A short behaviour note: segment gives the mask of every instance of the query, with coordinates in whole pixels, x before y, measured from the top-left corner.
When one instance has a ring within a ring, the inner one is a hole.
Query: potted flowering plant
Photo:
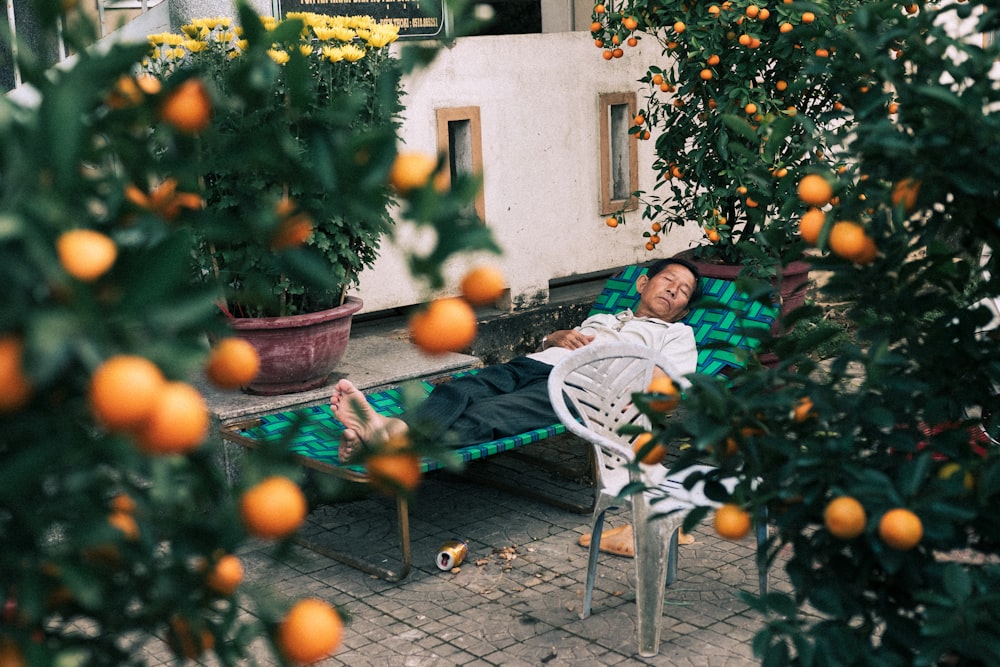
[[[650,249],[671,227],[695,223],[705,231],[706,241],[689,252],[713,274],[719,266],[723,277],[734,277],[742,270],[753,277],[781,280],[782,267],[801,257],[799,218],[812,207],[822,207],[830,200],[838,169],[835,148],[828,145],[818,128],[851,120],[829,83],[829,71],[822,65],[841,55],[829,47],[828,33],[855,9],[858,0],[830,0],[819,3],[777,3],[758,0],[726,0],[703,2],[625,0],[621,3],[596,4],[593,14],[592,34],[607,59],[626,56],[625,46],[644,36],[658,40],[665,60],[650,66],[641,81],[646,87],[646,106],[638,113],[630,132],[645,140],[655,135],[655,159],[652,166],[659,175],[653,192],[634,193],[643,205],[643,218],[652,224],[642,232]],[[801,303],[807,266],[796,262],[781,288],[796,306]],[[820,184],[820,192],[798,196],[802,181]]]
[[[384,178],[376,179],[362,165],[388,168],[393,159],[400,104],[399,67],[387,48],[398,36],[398,28],[363,17],[334,17],[298,12],[280,22],[268,17],[238,28],[230,17],[196,19],[177,33],[151,35],[146,71],[166,81],[186,79],[202,84],[214,112],[194,134],[199,160],[199,183],[176,184],[177,190],[203,191],[205,204],[193,237],[194,280],[218,287],[221,307],[238,333],[251,338],[262,357],[262,373],[249,389],[257,393],[285,393],[322,385],[345,349],[350,329],[350,316],[362,306],[360,299],[344,296],[359,274],[375,260],[381,237],[390,229],[391,192]],[[303,354],[303,341],[288,335],[310,332],[320,328],[319,352]],[[241,219],[245,233],[234,236],[226,222]],[[354,163],[332,162],[328,156],[352,154]],[[251,98],[229,96],[230,89],[252,90]],[[160,192],[138,192],[135,200],[155,199]],[[256,136],[256,150],[246,151],[246,136]]]

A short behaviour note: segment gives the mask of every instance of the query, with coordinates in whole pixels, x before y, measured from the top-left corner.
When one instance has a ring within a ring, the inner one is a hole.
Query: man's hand
[[[560,330],[546,336],[544,346],[546,349],[550,347],[561,347],[573,350],[581,348],[587,345],[594,340],[594,336],[584,334],[575,330]]]

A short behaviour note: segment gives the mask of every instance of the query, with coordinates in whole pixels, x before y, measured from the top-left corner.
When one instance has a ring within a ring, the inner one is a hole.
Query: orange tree
[[[232,495],[217,462],[219,444],[208,437],[210,412],[190,380],[202,373],[210,357],[204,334],[223,334],[212,287],[190,283],[191,227],[203,221],[198,140],[219,101],[196,69],[165,82],[136,76],[149,45],[121,43],[96,52],[86,49],[94,31],[73,3],[43,2],[37,4],[39,25],[55,36],[58,22],[71,27],[62,33],[77,54],[70,66],[44,72],[23,44],[17,50],[22,77],[37,95],[27,103],[0,96],[0,280],[6,288],[0,307],[0,653],[3,664],[142,664],[141,646],[155,636],[167,639],[180,660],[212,649],[221,664],[242,664],[253,637],[266,636],[281,662],[317,659],[334,648],[341,623],[327,603],[295,603],[239,585],[243,570],[231,555],[252,535],[283,545],[307,511],[296,467],[280,452],[264,451],[250,459]],[[251,172],[260,161],[286,165],[293,193],[295,174],[309,171],[353,186],[338,193],[347,208],[383,197],[397,152],[394,136],[360,131],[347,119],[327,125],[329,150],[305,163],[296,143],[275,138],[261,154],[258,128],[248,128],[243,142],[232,142],[229,158]],[[401,209],[417,223],[434,226],[448,241],[415,261],[414,272],[433,283],[441,281],[434,258],[492,243],[481,225],[458,228],[455,212],[466,207],[472,190],[439,192],[430,183],[400,196]],[[255,14],[240,7],[247,51],[230,79],[225,104],[252,107],[255,99],[275,94],[270,35]],[[241,383],[255,359],[220,349],[211,373],[227,386]],[[288,211],[254,212],[257,233],[280,232]],[[212,218],[213,232],[232,239],[247,233],[240,216]],[[330,629],[304,648],[297,639],[311,621]],[[404,50],[402,62],[411,67],[429,54]],[[302,24],[291,20],[274,29],[297,36]],[[282,244],[274,252],[294,252],[295,245]]]
[[[828,126],[820,141],[837,148],[847,168],[829,180],[836,200],[821,209],[814,234],[814,266],[830,273],[826,291],[852,321],[853,335],[822,365],[811,354],[820,340],[808,334],[774,343],[783,362],[776,368],[747,371],[724,385],[699,377],[686,399],[686,418],[664,428],[695,443],[679,465],[708,456],[720,466],[719,475],[738,475],[742,481],[731,496],[710,479],[710,496],[745,507],[753,517],[767,510],[772,535],[760,561],[785,567],[792,589],[744,598],[766,618],[753,647],[765,665],[1000,665],[1000,526],[994,517],[1000,497],[1000,453],[995,412],[1000,376],[997,337],[988,333],[988,300],[1000,293],[997,261],[1000,167],[1000,92],[994,72],[999,48],[985,36],[1000,27],[1000,18],[991,2],[973,0],[962,3],[865,2],[823,36],[824,45],[838,58],[816,58],[808,64],[853,120],[851,126]],[[708,514],[705,509],[689,516],[688,527]]]
[[[817,54],[828,60],[844,57],[827,39],[826,33],[853,12],[859,0],[764,2],[757,0],[723,0],[706,2],[628,0],[595,5],[591,34],[608,55],[628,57],[628,49],[614,48],[641,38],[655,38],[662,47],[662,59],[651,65],[642,80],[647,100],[630,132],[656,141],[653,168],[659,176],[652,192],[636,192],[643,205],[643,218],[652,221],[653,230],[642,232],[647,239],[676,225],[701,225],[710,242],[696,249],[696,255],[733,264],[766,265],[796,256],[797,216],[807,208],[795,195],[800,180],[809,173],[830,174],[835,154],[816,130],[835,119],[846,120],[826,69],[816,64]]]

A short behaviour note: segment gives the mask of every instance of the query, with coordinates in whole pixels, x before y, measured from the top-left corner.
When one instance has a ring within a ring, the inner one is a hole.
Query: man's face
[[[670,322],[678,321],[687,311],[690,298],[696,287],[696,279],[689,269],[679,264],[671,264],[653,277],[642,276],[636,284],[641,298],[634,314],[643,317],[653,317]]]

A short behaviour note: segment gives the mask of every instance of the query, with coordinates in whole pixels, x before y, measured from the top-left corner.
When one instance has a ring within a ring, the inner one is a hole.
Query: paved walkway
[[[379,579],[298,545],[277,557],[272,544],[250,543],[241,554],[247,571],[247,585],[263,584],[288,597],[314,596],[331,602],[349,618],[343,645],[333,657],[318,664],[363,666],[498,665],[510,666],[613,665],[662,665],[728,667],[760,664],[753,659],[751,642],[762,621],[739,597],[739,591],[757,592],[753,536],[737,543],[718,538],[707,523],[694,530],[695,544],[680,547],[679,580],[668,590],[663,610],[660,655],[645,660],[637,655],[634,561],[602,553],[591,618],[580,620],[588,552],[576,542],[587,529],[589,514],[575,512],[446,472],[436,472],[423,481],[410,508],[413,571],[397,584]],[[388,568],[399,564],[394,502],[371,492],[351,501],[322,504],[312,511],[303,535],[321,545],[367,557]],[[513,453],[474,463],[469,471],[481,478],[508,481],[520,488],[540,490],[586,506],[593,493],[584,478],[559,475]],[[580,465],[586,459],[581,443],[568,440],[535,444],[530,449],[543,460]],[[456,571],[443,572],[433,562],[441,544],[456,537],[467,540],[471,553]],[[167,648],[150,644],[145,654],[151,664],[173,664]],[[780,565],[771,575],[771,588],[789,589]],[[607,526],[621,525],[625,514],[609,512]],[[384,363],[398,373],[399,355],[387,355]],[[380,386],[377,370],[363,384]],[[259,664],[276,664],[262,657]]]

